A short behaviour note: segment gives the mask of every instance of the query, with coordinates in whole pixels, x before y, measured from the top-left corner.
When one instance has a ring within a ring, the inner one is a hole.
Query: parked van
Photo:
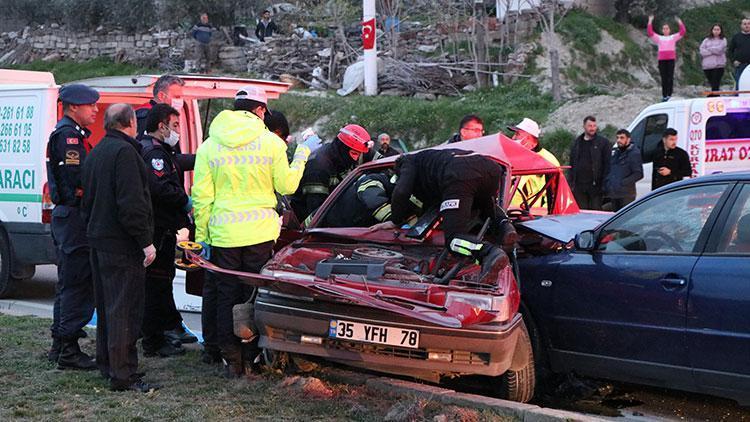
[[[0,298],[9,296],[19,281],[30,278],[34,275],[36,265],[56,263],[56,254],[50,231],[51,212],[54,207],[49,198],[45,162],[48,137],[62,114],[62,107],[58,100],[59,87],[51,73],[0,69]],[[232,98],[241,87],[252,85],[265,89],[269,99],[274,99],[289,89],[290,84],[248,79],[185,75],[180,75],[186,84],[183,90],[184,103],[180,118],[180,147],[183,152],[194,153],[204,137],[203,126],[207,124],[211,98]],[[111,104],[125,102],[136,107],[146,103],[153,97],[153,85],[160,75],[140,75],[97,78],[81,81],[100,92],[98,120],[90,127],[92,134],[89,139],[94,147],[104,135],[103,120],[104,110]],[[186,189],[192,185],[192,171],[186,174]],[[205,105],[202,116],[198,103],[205,100]]]
[[[650,191],[654,158],[662,146],[662,135],[665,129],[672,128],[678,131],[678,146],[687,152],[692,166],[692,177],[708,174],[750,169],[750,96],[734,96],[730,97],[715,97],[667,101],[649,106],[641,112],[628,128],[632,135],[632,141],[641,149],[644,165],[644,178],[636,184],[639,197]]]

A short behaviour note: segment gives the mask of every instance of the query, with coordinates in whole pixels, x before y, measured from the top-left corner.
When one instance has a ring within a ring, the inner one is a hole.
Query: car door
[[[636,379],[653,384],[676,374],[669,367],[683,367],[681,375],[685,381],[691,378],[685,336],[688,291],[691,272],[705,243],[706,225],[727,188],[728,184],[709,184],[679,188],[646,198],[621,212],[600,227],[595,234],[598,240],[593,251],[573,251],[561,265],[553,282],[555,326],[552,345],[564,366],[584,373],[622,379]]]
[[[738,398],[743,395],[745,404],[750,403],[750,183],[744,183],[737,186],[723,210],[705,253],[699,260],[693,272],[689,295],[687,321],[688,350],[697,385],[725,396]]]

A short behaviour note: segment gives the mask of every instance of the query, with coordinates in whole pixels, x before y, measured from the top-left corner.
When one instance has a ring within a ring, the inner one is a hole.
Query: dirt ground
[[[141,358],[141,369],[146,372],[145,381],[163,383],[163,390],[145,394],[130,392],[118,393],[109,391],[107,382],[97,372],[61,371],[45,359],[45,352],[49,345],[49,320],[30,317],[14,317],[0,314],[0,420],[182,420],[278,420],[445,421],[512,421],[508,418],[490,412],[444,405],[430,400],[372,392],[362,385],[355,385],[303,375],[286,376],[273,371],[240,380],[223,379],[220,366],[200,363],[198,348],[192,348],[183,356],[169,359]],[[94,354],[93,331],[88,338],[82,340],[82,348],[89,353]]]

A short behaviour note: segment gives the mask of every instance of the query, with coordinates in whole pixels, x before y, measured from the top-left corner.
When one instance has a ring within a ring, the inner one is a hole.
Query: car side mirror
[[[580,250],[587,251],[592,251],[595,247],[596,241],[595,234],[593,230],[586,230],[576,235],[574,241],[575,247]]]

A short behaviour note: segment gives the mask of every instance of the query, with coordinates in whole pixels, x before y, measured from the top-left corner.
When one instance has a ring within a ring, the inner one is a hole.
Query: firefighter
[[[139,142],[142,148],[141,154],[149,171],[149,187],[154,213],[154,244],[156,248],[156,259],[146,270],[145,308],[142,331],[144,355],[166,357],[184,354],[185,350],[181,346],[181,342],[170,342],[164,333],[174,328],[173,314],[175,307],[172,289],[172,285],[175,274],[174,260],[177,231],[189,225],[188,214],[192,207],[191,201],[184,189],[182,171],[174,158],[174,147],[179,141],[179,112],[167,104],[160,103],[153,106],[147,117],[145,133]]]
[[[291,165],[287,159],[285,142],[266,128],[263,121],[267,108],[267,98],[264,90],[249,85],[238,91],[235,97],[234,110],[224,110],[216,116],[209,129],[209,138],[198,148],[192,194],[196,231],[195,240],[203,245],[203,255],[217,266],[228,269],[257,273],[271,256],[274,244],[280,233],[279,215],[275,210],[277,203],[275,192],[289,195],[297,189],[310,153],[321,145],[318,137],[310,137],[297,147]],[[206,279],[203,292],[203,313],[215,315],[217,341],[225,366],[225,375],[229,378],[243,376],[253,359],[233,331],[233,306],[251,300],[254,290],[238,282],[235,277],[215,273]]]
[[[362,175],[342,192],[340,197],[326,214],[324,226],[329,227],[368,227],[391,219],[391,195],[396,181],[389,173],[371,173]]]
[[[58,276],[53,313],[53,323],[51,328],[53,343],[47,358],[58,364],[59,369],[77,369],[92,370],[97,367],[91,357],[80,350],[78,339],[86,336],[83,328],[91,318],[94,310],[94,298],[92,272],[89,260],[89,246],[86,234],[86,226],[80,211],[83,190],[81,180],[81,169],[91,146],[88,141],[91,132],[86,128],[95,122],[98,110],[96,103],[100,97],[97,91],[83,84],[72,84],[61,87],[59,97],[62,102],[64,116],[56,125],[47,145],[47,173],[51,199],[56,205],[52,213],[51,229],[58,256]]]
[[[341,128],[336,138],[330,143],[325,145],[312,156],[306,168],[299,187],[291,199],[291,205],[299,221],[309,222],[309,218],[325,200],[333,190],[356,165],[362,155],[368,152],[371,141],[370,136],[362,126],[350,124]]]
[[[422,202],[424,210],[438,206],[446,245],[452,253],[480,260],[482,265],[479,282],[491,284],[499,271],[509,260],[503,250],[470,234],[474,225],[474,215],[477,211],[481,222],[490,217],[498,237],[505,248],[512,248],[516,238],[515,231],[498,202],[498,195],[503,169],[489,158],[458,149],[441,150],[429,150],[400,157],[396,164],[397,181],[392,196],[392,227],[403,225],[413,212],[411,195]]]

